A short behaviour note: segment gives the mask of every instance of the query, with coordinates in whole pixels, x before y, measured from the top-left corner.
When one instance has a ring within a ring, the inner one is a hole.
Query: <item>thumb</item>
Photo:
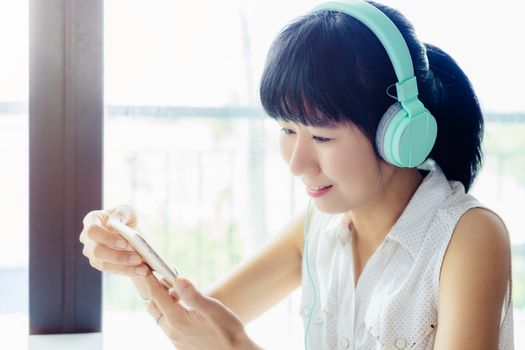
[[[173,286],[169,290],[169,294],[177,296],[180,300],[184,301],[187,305],[199,311],[205,311],[207,304],[208,300],[205,300],[205,296],[186,278],[182,277],[178,277]]]
[[[206,317],[222,325],[222,328],[228,328],[235,329],[240,327],[241,323],[240,319],[228,308],[218,300],[208,296],[199,291],[187,278],[180,277],[176,279],[173,287],[169,289],[169,294],[175,295],[186,304]]]
[[[126,205],[121,205],[117,207],[112,209],[108,209],[109,218],[108,216],[108,221],[114,218],[116,218],[120,219],[123,224],[127,224],[128,226],[132,227],[135,225],[136,221],[136,216],[135,211],[132,206]]]

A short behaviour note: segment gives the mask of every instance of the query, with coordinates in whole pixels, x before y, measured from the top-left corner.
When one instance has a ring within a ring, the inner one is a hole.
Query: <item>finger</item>
[[[84,244],[88,243],[87,242],[86,237],[86,232],[88,227],[95,225],[103,226],[103,222],[102,217],[104,216],[104,212],[101,210],[90,211],[85,217],[84,216],[83,223],[84,226],[79,238],[79,240]]]
[[[125,275],[131,277],[144,277],[151,274],[148,266],[144,264],[133,266],[129,266],[118,264],[113,264],[108,262],[93,260],[95,259],[90,259],[91,266],[101,271],[118,274]]]
[[[168,281],[166,278],[162,277],[160,280],[161,284],[166,288],[164,289],[168,291],[171,287],[172,289],[172,286]]]
[[[205,295],[196,288],[187,278],[181,277],[176,280],[172,289],[169,290],[170,294],[175,292],[182,301],[205,317],[213,320],[217,324],[221,324],[223,328],[236,327],[242,322],[240,320],[235,314],[219,301]]]
[[[105,261],[109,263],[115,264],[126,265],[138,265],[145,262],[138,254],[133,252],[123,251],[110,248],[102,244],[92,244],[91,252],[91,256],[96,259],[101,261]],[[83,248],[87,251],[90,249],[87,247]],[[89,256],[85,253],[84,255]]]
[[[144,278],[151,299],[156,305],[165,315],[170,321],[177,322],[183,320],[185,315],[185,311],[184,307],[179,304],[167,291],[162,284],[153,274],[150,274]]]
[[[166,316],[157,306],[154,302],[155,301],[149,301],[147,304],[146,309],[152,318],[163,331],[166,334],[170,337],[172,336],[172,329],[169,324]],[[160,318],[158,316],[162,315]]]
[[[125,224],[133,228],[136,224],[136,213],[134,208],[128,205],[121,205],[117,207],[108,211],[109,215],[109,216],[108,220],[114,218],[119,218],[123,224]]]
[[[210,302],[211,298],[205,297],[202,293],[198,291],[192,283],[186,278],[180,277],[175,280],[175,285],[167,291],[172,295],[177,295],[179,298],[181,300],[196,310],[208,313],[208,309]]]
[[[89,226],[93,224],[103,225],[104,223],[103,217],[107,215],[105,211],[103,210],[95,210],[90,212],[84,217],[83,222],[84,226]]]
[[[111,232],[102,226],[98,224],[92,224],[86,228],[85,233],[86,237],[89,239],[102,244],[106,246],[114,249],[123,250],[134,251],[132,247],[129,244],[123,237],[118,234]]]
[[[150,298],[150,301],[146,303],[146,309],[149,314],[155,319],[162,313],[158,308],[154,302]]]

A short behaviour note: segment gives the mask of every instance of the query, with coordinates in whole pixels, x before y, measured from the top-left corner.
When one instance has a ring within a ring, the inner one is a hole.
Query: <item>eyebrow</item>
[[[334,130],[340,128],[340,126],[335,124],[328,124],[330,125],[319,127],[313,127],[319,129],[323,129]]]
[[[314,126],[312,125],[308,126],[308,125],[305,127],[309,127],[317,129],[335,130],[341,127],[341,125],[333,124],[329,124],[325,126]],[[294,125],[298,125],[298,123],[296,123],[289,121],[279,121],[278,123],[282,124],[283,125],[290,124]]]

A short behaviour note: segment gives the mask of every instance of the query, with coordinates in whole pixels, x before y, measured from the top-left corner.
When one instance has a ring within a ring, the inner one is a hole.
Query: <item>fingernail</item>
[[[109,219],[114,219],[120,221],[122,223],[124,222],[122,218],[119,216],[113,216]]]
[[[135,264],[139,264],[141,262],[141,258],[137,255],[131,255],[128,260],[130,262],[128,263]]]
[[[125,247],[126,249],[127,245],[126,241],[122,240],[117,240],[115,243],[115,247],[124,249]]]
[[[139,275],[145,276],[147,275],[147,271],[146,268],[142,267],[138,267],[136,268],[135,269],[135,273]]]
[[[175,281],[175,286],[172,288],[170,289],[175,289],[175,291],[181,298],[184,289],[187,287],[188,287],[189,283],[185,280]]]

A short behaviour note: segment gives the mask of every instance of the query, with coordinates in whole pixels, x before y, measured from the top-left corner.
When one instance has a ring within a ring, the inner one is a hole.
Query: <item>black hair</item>
[[[272,118],[315,127],[329,127],[345,124],[351,124],[359,128],[371,142],[379,158],[375,138],[378,124],[383,114],[395,100],[390,94],[394,93],[397,80],[393,66],[382,44],[369,28],[351,16],[335,11],[323,11],[298,17],[286,25],[273,41],[266,58],[259,89],[261,103],[266,113]],[[419,98],[436,119],[438,126],[437,140],[429,156],[437,162],[449,180],[461,181],[467,193],[482,163],[483,116],[476,95],[468,78],[452,57],[436,46],[419,41],[412,25],[399,11],[373,1],[367,1],[387,15],[397,27],[407,43],[414,66],[414,73],[418,82]]]

